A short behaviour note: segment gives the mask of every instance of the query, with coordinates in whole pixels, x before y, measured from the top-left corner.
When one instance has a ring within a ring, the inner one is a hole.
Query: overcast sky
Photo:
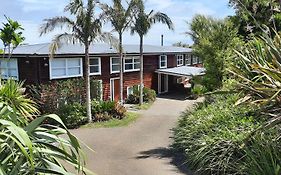
[[[182,34],[188,30],[188,26],[186,22],[190,22],[193,16],[197,14],[211,15],[218,18],[223,18],[234,13],[232,9],[228,7],[228,0],[146,0],[146,8],[149,12],[151,9],[163,12],[167,14],[171,17],[175,25],[175,31],[169,31],[165,26],[157,24],[151,30],[144,40],[145,44],[150,44],[159,45],[160,43],[161,34],[164,34],[165,45],[172,45],[172,44],[180,41],[191,44],[192,42],[188,37]],[[50,42],[55,34],[63,31],[58,31],[42,37],[39,37],[39,27],[43,19],[49,18],[51,17],[65,15],[63,11],[66,4],[69,3],[69,0],[1,0],[0,11],[0,22],[4,22],[4,15],[20,22],[23,26],[25,30],[24,33],[24,37],[26,37],[25,43],[32,44]],[[131,36],[128,32],[124,36],[124,42],[127,44],[137,44],[139,41],[137,36]],[[110,25],[106,25],[104,28],[105,31],[111,31],[112,29]],[[102,0],[103,3],[111,2],[111,0]]]

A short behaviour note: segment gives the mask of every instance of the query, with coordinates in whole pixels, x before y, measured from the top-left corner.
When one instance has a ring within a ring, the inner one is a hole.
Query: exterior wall
[[[49,64],[49,60],[48,56],[44,57],[18,58],[18,64],[19,70],[20,80],[25,80],[27,84],[53,83],[60,81],[60,79],[50,80]],[[144,83],[145,87],[153,89],[158,91],[158,76],[155,72],[156,69],[159,69],[159,55],[144,55]],[[119,73],[110,74],[110,56],[101,56],[101,75],[91,76],[91,79],[102,80],[103,86],[103,96],[104,100],[109,100],[110,96],[110,78],[119,78]],[[140,71],[136,71],[134,72],[130,72],[124,73],[124,88],[123,90],[125,99],[127,96],[127,87],[131,87],[131,86],[140,84]],[[167,56],[167,68],[177,67],[177,59],[175,54]],[[76,58],[82,56],[58,56],[64,58],[72,58],[70,57]],[[202,67],[202,63],[194,66]],[[170,77],[168,82],[171,82]]]

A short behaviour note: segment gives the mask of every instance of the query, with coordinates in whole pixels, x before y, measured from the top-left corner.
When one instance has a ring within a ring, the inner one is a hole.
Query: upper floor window
[[[5,58],[7,59],[0,59],[0,66],[1,76],[3,79],[7,79],[11,78],[17,80],[19,79],[18,70],[18,64],[17,59],[9,59]]]
[[[188,66],[192,65],[192,55],[191,54],[187,54],[185,58],[185,65]]]
[[[110,72],[113,73],[119,73],[120,71],[120,58],[118,57],[111,57],[110,62]]]
[[[167,68],[167,56],[165,55],[161,55],[159,58],[159,62],[160,68]]]
[[[184,56],[182,55],[178,55],[176,56],[177,58],[177,66],[181,66],[184,65]]]
[[[199,62],[199,58],[195,56],[193,56],[193,64],[198,64]]]
[[[69,77],[79,77],[83,75],[82,62],[82,58],[58,58],[56,59],[50,59],[50,79],[71,78]]]
[[[99,57],[91,57],[90,59],[90,63],[89,67],[90,71],[90,75],[101,75],[101,58]]]
[[[124,66],[124,70],[125,72],[138,71],[140,70],[140,57],[127,57],[126,59],[125,57]]]

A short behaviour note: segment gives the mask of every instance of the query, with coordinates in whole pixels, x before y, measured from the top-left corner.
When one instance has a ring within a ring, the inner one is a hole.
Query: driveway
[[[97,174],[100,175],[177,175],[190,174],[183,164],[180,156],[176,156],[177,154],[172,152],[169,146],[172,142],[171,138],[172,134],[171,129],[175,126],[179,116],[187,108],[191,108],[196,101],[182,100],[177,99],[157,98],[157,100],[149,110],[140,112],[141,116],[136,122],[127,127],[121,128],[82,129],[74,130],[73,133],[90,147],[95,150],[95,154],[87,150],[87,167]]]

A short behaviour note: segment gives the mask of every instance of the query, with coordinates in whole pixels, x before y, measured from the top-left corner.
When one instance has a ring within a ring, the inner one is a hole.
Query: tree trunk
[[[124,104],[123,99],[124,101],[123,94],[123,69],[124,71],[123,66],[124,68],[123,63],[124,65],[123,53],[122,38],[122,33],[119,33],[119,46],[120,62],[120,103],[123,105]]]
[[[143,37],[141,34],[140,39],[140,85],[141,83],[140,88],[140,100],[139,102],[141,106],[143,103],[143,90],[144,86],[143,73]]]
[[[89,42],[86,42],[85,45],[85,70],[84,74],[86,91],[86,106],[88,122],[90,123],[92,122],[91,105],[90,88],[90,83],[89,66]]]

